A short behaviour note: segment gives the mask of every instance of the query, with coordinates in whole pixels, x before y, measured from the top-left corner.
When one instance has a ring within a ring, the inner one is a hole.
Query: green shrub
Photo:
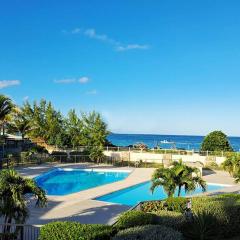
[[[158,216],[157,217],[156,224],[162,225],[173,228],[179,230],[184,226],[186,222],[186,218],[185,218],[184,214],[177,212],[161,210],[157,212],[154,213]]]
[[[216,220],[216,224],[221,232],[222,236],[225,237],[229,237],[233,236],[240,235],[240,195],[238,194],[223,194],[225,195],[220,195],[212,197],[199,197],[193,198],[192,203],[192,209],[195,214],[204,213],[202,212],[207,212],[213,216]]]
[[[113,239],[114,240],[182,240],[183,238],[181,233],[165,226],[157,225],[147,225],[145,226],[140,226],[123,230],[118,233]]]
[[[217,225],[216,224],[217,222],[215,217],[207,212],[202,212],[194,216],[192,222],[188,222],[183,229],[183,233],[186,238],[190,240],[210,240],[219,239],[219,233],[220,233]]]
[[[129,211],[124,213],[119,217],[117,223],[114,225],[119,229],[124,229],[137,226],[152,224],[154,224],[155,218],[156,218],[154,214],[142,212],[143,211],[139,211],[133,210],[135,211]]]
[[[109,240],[112,234],[112,228],[109,226],[93,224],[82,224],[74,222],[54,222],[43,226],[40,231],[40,235],[39,240],[64,240],[62,239],[71,240]]]
[[[143,210],[145,212],[156,212],[160,210],[164,210],[169,211],[179,212],[183,213],[185,211],[187,202],[187,198],[179,197],[175,198],[169,198],[165,200],[161,201],[158,201],[146,202],[141,205],[141,210]]]
[[[215,225],[219,230],[221,237],[231,237],[240,235],[240,194],[224,194],[224,195],[197,197],[192,197],[192,209],[193,213],[197,215],[201,214],[205,212],[209,213],[215,220]],[[186,208],[187,198],[175,198],[162,201],[147,202],[142,205],[141,208],[144,212],[152,212],[150,213],[158,212],[162,210],[167,210],[180,212],[184,212],[184,205]]]
[[[232,152],[233,150],[231,145],[227,137],[223,132],[219,131],[214,131],[210,133],[204,138],[204,139],[201,145],[201,151],[219,151]]]

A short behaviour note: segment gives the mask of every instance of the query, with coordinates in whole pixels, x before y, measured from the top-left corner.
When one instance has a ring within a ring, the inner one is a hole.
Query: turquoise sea
[[[193,150],[198,151],[203,140],[204,136],[199,136],[177,135],[165,135],[143,134],[117,134],[113,133],[108,136],[108,140],[112,142],[114,145],[121,146],[127,146],[132,145],[138,142],[142,142],[146,144],[151,148],[155,147],[158,145],[163,148],[170,149],[173,147],[173,142],[175,143],[176,147],[180,149]],[[239,151],[240,149],[240,137],[229,137],[229,140],[231,144],[235,151]],[[170,142],[168,143],[162,143],[163,141],[166,142]]]

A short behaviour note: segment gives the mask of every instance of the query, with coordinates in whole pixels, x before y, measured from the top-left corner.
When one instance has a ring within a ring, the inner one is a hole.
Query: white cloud
[[[84,77],[76,78],[66,78],[58,80],[54,80],[54,83],[59,84],[72,84],[76,83],[85,84],[89,82],[90,80],[90,78],[86,76],[82,76]]]
[[[0,89],[1,89],[13,86],[20,85],[20,81],[18,80],[0,80]]]
[[[61,84],[70,84],[76,82],[76,79],[74,78],[65,78],[67,79],[54,80],[54,83]]]
[[[124,46],[120,46],[116,47],[116,51],[124,51],[136,49],[140,49],[144,50],[149,48],[149,46],[147,45],[131,44]]]
[[[91,80],[87,77],[82,77],[78,79],[78,82],[82,84],[85,84],[89,82]]]
[[[71,31],[70,32],[70,33],[75,34],[82,34],[89,38],[98,40],[99,41],[106,43],[113,46],[116,51],[126,51],[135,49],[136,50],[145,50],[149,48],[149,45],[133,44],[124,44],[119,41],[116,40],[111,38],[105,34],[98,34],[94,28],[83,30],[79,28],[76,28]]]
[[[96,95],[98,93],[96,89],[86,92],[87,95]]]

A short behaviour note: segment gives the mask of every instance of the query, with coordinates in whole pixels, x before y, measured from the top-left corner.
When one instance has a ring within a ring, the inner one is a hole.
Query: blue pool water
[[[125,179],[129,175],[130,171],[118,171],[110,170],[112,171],[104,170],[98,170],[86,169],[82,170],[64,169],[58,168],[39,176],[39,177],[35,178],[36,183],[46,191],[48,195],[65,195],[96,187],[102,185],[119,181]]]
[[[162,187],[160,187],[156,188],[153,194],[152,194],[150,190],[151,182],[145,182],[125,189],[108,194],[98,198],[96,198],[96,200],[114,203],[126,205],[131,206],[133,206],[142,201],[157,200],[161,200],[166,198],[167,196],[164,191]],[[207,191],[211,191],[218,190],[223,188],[223,186],[218,185],[208,184],[207,189]],[[191,194],[186,194],[188,195],[192,195],[203,192],[202,191],[199,187],[196,191]],[[181,196],[185,196],[186,195],[184,191],[182,191]]]

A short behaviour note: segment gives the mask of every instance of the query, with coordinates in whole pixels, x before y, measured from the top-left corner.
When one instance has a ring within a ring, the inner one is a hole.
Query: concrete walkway
[[[132,170],[132,173],[124,180],[90,189],[65,196],[48,196],[48,206],[44,208],[38,208],[34,207],[33,203],[29,202],[30,212],[30,217],[28,220],[28,224],[38,225],[42,225],[52,221],[75,221],[83,223],[94,223],[111,224],[120,213],[129,209],[130,207],[123,205],[114,204],[93,200],[97,197],[141,183],[147,181],[149,181],[154,170],[153,168],[130,168],[126,167],[122,168],[117,168],[107,165],[72,164],[66,164],[62,165],[60,164],[54,165],[48,164],[46,165],[28,167],[22,167],[17,169],[23,176],[34,177],[50,170],[54,167],[71,168],[97,168],[126,170]],[[234,181],[227,173],[219,171],[204,171],[203,177],[207,182],[212,183],[234,185],[234,187],[228,187],[216,192],[219,193],[240,191],[240,185],[235,185]]]

